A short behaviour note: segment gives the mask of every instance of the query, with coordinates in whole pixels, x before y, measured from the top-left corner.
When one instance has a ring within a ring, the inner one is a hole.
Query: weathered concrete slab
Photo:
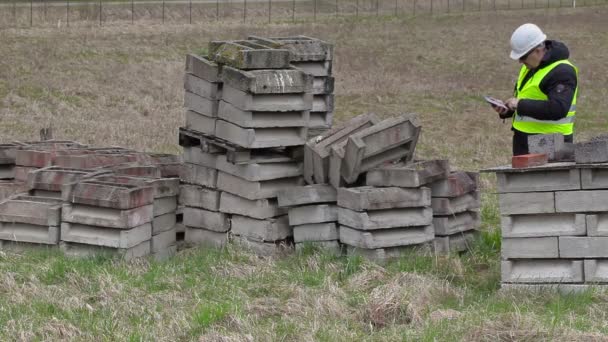
[[[262,220],[236,215],[232,215],[232,234],[243,237],[245,237],[249,240],[260,242],[269,242],[283,240],[294,235],[288,221],[287,215],[275,218]]]
[[[338,208],[338,218],[340,225],[343,225],[362,230],[369,230],[382,229],[396,227],[425,226],[430,225],[433,221],[432,210],[429,206],[425,208],[405,208],[377,210],[365,212],[359,212],[344,208]]]
[[[61,217],[64,222],[76,223],[101,227],[120,229],[128,229],[153,222],[153,205],[149,205],[128,209],[119,209],[99,207],[79,204],[64,203],[62,209]]]
[[[503,283],[582,283],[584,279],[583,270],[583,260],[545,259],[517,259],[515,260],[501,261],[501,278]]]
[[[219,210],[224,213],[236,214],[258,219],[264,219],[271,218],[287,214],[287,210],[279,207],[276,199],[267,199],[251,200],[231,194],[227,192],[222,192],[220,199],[220,206]]]
[[[303,145],[306,141],[307,137],[307,127],[287,127],[265,128],[244,128],[223,120],[216,121],[216,136],[242,147],[251,149],[293,146]]]
[[[44,226],[59,226],[61,219],[61,207],[62,201],[58,199],[20,195],[6,200],[0,203],[0,222],[6,222],[23,223]]]
[[[155,235],[152,235],[150,242],[151,246],[151,253],[159,253],[164,251],[172,246],[176,246],[176,234],[174,229],[170,229],[172,230],[165,231]]]
[[[335,222],[326,222],[322,223],[306,224],[295,226],[293,228],[294,243],[298,243],[308,241],[332,241],[340,239],[339,238],[338,228]]]
[[[314,38],[304,36],[283,37],[278,37],[266,38],[255,36],[249,36],[248,39],[258,43],[268,45],[269,47],[285,49],[289,50],[291,53],[291,62],[304,61],[328,61],[333,59],[333,45],[324,41]]]
[[[3,165],[8,165],[13,164],[14,166],[16,159],[16,151],[21,148],[25,146],[19,143],[3,143],[5,144],[0,144],[0,164]]]
[[[73,257],[79,257],[84,258],[93,257],[99,255],[109,255],[118,257],[126,261],[129,261],[137,258],[144,257],[150,254],[150,241],[145,241],[133,247],[127,248],[112,248],[108,247],[62,241],[60,244],[60,248],[66,256]]]
[[[290,208],[288,213],[289,219],[289,224],[292,226],[328,222],[334,222],[338,220],[338,212],[336,204],[313,204],[311,205],[299,206]]]
[[[433,217],[433,225],[435,228],[435,233],[440,236],[452,235],[453,234],[470,230],[479,229],[481,226],[481,219],[478,211],[466,211],[458,214],[447,216],[437,216]]]
[[[61,240],[63,241],[116,248],[129,248],[134,247],[143,242],[151,240],[152,235],[152,228],[150,223],[145,224],[134,228],[124,230],[120,229],[114,229],[74,223],[63,222],[61,225]]]
[[[224,85],[222,97],[223,100],[244,111],[274,112],[307,111],[311,111],[313,104],[313,95],[310,93],[284,94],[250,94],[234,88],[228,85]]]
[[[0,201],[1,201],[13,195],[27,191],[27,187],[26,187],[25,183],[21,182],[11,181],[4,181],[0,180]]]
[[[415,207],[427,207],[431,205],[431,192],[429,188],[410,189],[395,187],[382,187],[362,186],[364,187],[344,188],[339,188],[337,202],[339,206],[357,211]]]
[[[434,215],[451,215],[469,210],[473,210],[481,208],[481,200],[479,191],[473,191],[473,192],[456,197],[450,198],[435,197],[431,199],[431,206],[433,210]]]
[[[138,165],[138,163],[132,163],[128,164],[113,166],[104,169],[113,171],[115,175],[122,176],[140,177],[147,178],[161,178],[161,171],[159,167],[155,165]]]
[[[412,160],[420,131],[421,127],[414,115],[396,117],[385,120],[373,126],[360,131],[350,136],[344,148],[345,152],[341,169],[341,175],[346,182],[351,183],[355,182],[360,174],[384,163],[402,158],[407,162]]]
[[[308,61],[301,62],[297,61],[293,61],[291,64],[292,66],[304,71],[304,72],[312,75],[316,77],[322,77],[331,76],[332,72],[333,66],[331,61],[316,61],[312,62]]]
[[[184,183],[204,186],[208,188],[216,188],[218,181],[218,170],[210,168],[195,164],[185,163],[183,169],[183,173],[179,176]]]
[[[350,246],[346,246],[346,251],[348,256],[359,256],[379,264],[383,264],[392,259],[399,258],[404,255],[409,255],[413,254],[418,255],[431,255],[432,247],[431,249],[431,244],[424,243],[424,244],[405,246],[375,249],[367,249]]]
[[[341,244],[336,240],[332,241],[313,241],[295,242],[295,248],[296,252],[300,252],[305,250],[307,248],[312,248],[323,251],[323,252],[328,253],[334,254],[338,256],[341,256],[343,252]]]
[[[186,64],[185,71],[188,73],[205,80],[216,83],[221,82],[221,69],[218,64],[202,56],[198,56],[194,54],[188,54],[186,58]]]
[[[210,230],[190,227],[186,226],[185,229],[185,235],[184,240],[187,244],[192,245],[200,245],[209,246],[213,247],[220,248],[224,246],[228,243],[228,232],[218,232]]]
[[[217,158],[219,154],[215,153],[210,153],[206,152],[199,146],[192,146],[188,147],[183,147],[183,158],[185,164],[195,164],[203,166],[212,169],[216,169]]]
[[[295,177],[253,182],[242,179],[220,171],[218,178],[218,189],[252,200],[271,198],[277,197],[279,191],[290,187],[302,185],[303,182],[301,177]]]
[[[311,112],[316,113],[322,113],[333,112],[335,108],[335,100],[333,94],[323,94],[321,95],[314,95],[313,98],[312,107]]]
[[[191,110],[186,110],[186,128],[199,132],[210,135],[215,135],[215,130],[216,126],[217,118],[204,115]]]
[[[312,91],[313,95],[328,94],[333,94],[335,86],[335,81],[334,77],[328,76],[322,76],[320,77],[314,77],[311,91]]]
[[[598,139],[585,142],[581,142],[574,144],[575,160],[576,164],[595,163],[603,163],[608,162],[608,139]]]
[[[403,228],[396,228],[368,231],[363,231],[340,225],[339,232],[340,238],[340,242],[347,245],[367,249],[373,249],[411,245],[415,245],[431,241],[435,238],[432,225],[426,226],[409,227]]]
[[[576,293],[580,293],[588,291],[601,290],[601,288],[590,284],[559,284],[561,283],[553,284],[515,284],[505,283],[501,285],[500,292],[507,291],[541,293],[545,293],[550,292],[563,294],[564,295]]]
[[[310,112],[308,126],[310,131],[310,128],[328,130],[332,127],[333,123],[334,113],[332,108],[332,111],[324,111]],[[313,136],[317,136],[317,134]],[[310,137],[310,132],[309,135]]]
[[[162,215],[154,217],[152,223],[152,235],[156,235],[166,231],[174,229],[176,222],[176,215],[174,211],[173,213],[169,213]]]
[[[530,192],[528,193],[505,193],[499,194],[499,203],[501,215],[533,214],[555,213],[555,197],[553,192]]]
[[[236,164],[228,162],[226,155],[219,155],[217,159],[217,169],[221,171],[249,181],[261,181],[302,176],[302,164],[294,161],[277,163],[264,163]]]
[[[54,191],[38,190],[34,189],[27,192],[26,194],[29,194],[30,196],[41,197],[46,197],[58,199],[61,199],[61,192],[59,191]]]
[[[177,204],[178,200],[177,196],[168,197],[158,198],[154,200],[153,205],[153,212],[155,217],[158,216],[173,212],[174,213],[177,209]]]
[[[224,67],[222,71],[222,80],[224,84],[244,92],[255,94],[276,94],[299,93],[311,92],[313,84],[313,76],[296,69],[277,69],[255,70],[246,71],[230,67]]]
[[[549,161],[574,161],[574,144],[565,142],[563,134],[549,134],[545,135],[539,134],[537,135],[532,135],[528,136],[529,153],[534,154],[547,154]]]
[[[450,173],[449,160],[429,160],[427,161],[417,161],[413,163],[399,163],[388,165],[383,165],[380,167],[369,170],[366,175],[366,184],[373,186],[395,186],[411,188],[416,188],[448,177]]]
[[[584,267],[585,283],[608,283],[608,259],[591,259],[589,260],[584,260]]]
[[[479,234],[479,231],[474,230],[455,234],[447,236],[436,236],[433,242],[433,250],[435,254],[440,255],[445,255],[469,251],[472,247],[475,240]]]
[[[503,238],[501,246],[501,256],[503,260],[510,259],[544,259],[559,258],[558,237],[527,237],[525,238]]]
[[[291,253],[294,247],[286,241],[264,242],[253,240],[243,236],[232,236],[232,242],[236,245],[249,251],[259,256],[268,257],[273,257],[286,255]]]
[[[0,179],[6,179],[6,180],[15,178],[15,165],[11,164],[7,164],[9,165],[0,165]]]
[[[84,154],[62,155],[55,156],[54,165],[58,167],[80,169],[90,169],[118,165],[137,161],[137,154],[122,154],[99,153],[95,154]]]
[[[309,126],[310,116],[310,111],[284,111],[280,112],[264,111],[245,111],[240,109],[225,101],[221,101],[219,105],[219,110],[218,114],[219,118],[244,128],[262,128],[285,127],[302,127]]]
[[[533,169],[521,173],[515,172],[501,172],[497,173],[498,193],[521,192],[538,192],[547,191],[576,190],[581,189],[580,169],[571,169],[541,169],[537,171]]]
[[[151,186],[144,186],[103,182],[91,180],[87,180],[77,183],[67,184],[62,187],[62,199],[67,202],[103,207],[119,209],[131,209],[154,203],[154,188]]]
[[[209,211],[204,209],[188,207],[185,207],[183,214],[183,224],[188,227],[205,229],[224,233],[230,230],[231,227],[230,216],[224,213]]]
[[[559,239],[559,252],[560,258],[608,258],[608,237],[583,237],[561,236]]]
[[[181,187],[179,202],[185,206],[206,209],[212,211],[219,211],[220,203],[220,196],[221,192],[217,190],[205,188],[205,187],[194,185],[183,184]]]
[[[156,261],[165,261],[171,258],[177,254],[177,244],[175,244],[155,253],[151,253],[151,257]]]
[[[433,197],[447,197],[449,198],[458,197],[477,190],[479,186],[479,174],[475,172],[470,172],[458,171],[450,173],[448,177],[434,182],[430,185]]]
[[[539,214],[523,215],[501,216],[502,237],[532,237],[555,236],[581,236],[585,235],[587,231],[584,214],[573,214],[560,213],[556,214]]]
[[[184,107],[190,110],[198,113],[202,115],[214,118],[218,117],[219,104],[219,100],[215,99],[209,99],[202,96],[197,95],[188,91],[185,91],[184,96]]]
[[[39,169],[40,168],[32,167],[15,166],[13,169],[12,173],[14,176],[14,181],[20,182],[24,182],[23,183],[27,181],[28,175],[29,173]],[[7,174],[7,178],[9,174]]]
[[[28,223],[12,222],[0,222],[0,240],[31,243],[55,245],[59,243],[59,235],[60,231],[58,226],[38,225]]]
[[[141,177],[121,176],[111,176],[103,175],[94,177],[95,181],[142,186],[151,186],[154,190],[154,198],[156,199],[168,197],[174,197],[179,195],[180,185],[180,178],[157,178],[153,179]]]
[[[57,244],[53,245],[45,244],[24,242],[20,242],[5,240],[0,240],[0,251],[8,251],[18,253],[46,250],[55,250],[59,245]]]
[[[608,214],[604,213],[599,213],[592,215],[586,215],[586,219],[587,235],[590,236],[608,236]],[[579,234],[582,235],[584,234]]]
[[[329,182],[333,187],[337,189],[345,185],[345,183],[341,175],[342,166],[345,153],[344,148],[346,142],[341,142],[331,147],[331,152],[329,160],[329,169],[328,174]]]
[[[337,192],[335,188],[326,184],[315,184],[304,186],[292,187],[284,189],[278,192],[278,204],[282,207],[288,207],[302,205],[337,202]]]
[[[289,63],[291,59],[291,51],[284,49],[265,48],[261,46],[257,48],[243,45],[244,42],[213,41],[209,43],[209,58],[219,64],[227,65],[235,68],[244,70],[263,69],[287,69],[290,67]]]
[[[555,202],[556,212],[599,212],[608,211],[608,190],[586,190],[582,191],[561,191],[555,192]]]
[[[221,99],[221,83],[215,82],[211,82],[204,79],[188,73],[184,74],[184,89],[189,92],[212,100],[217,100]],[[225,69],[221,72],[224,73]]]
[[[608,168],[580,168],[581,176],[581,181],[582,189],[586,189],[590,190],[595,189],[608,189]]]
[[[56,158],[61,155],[65,155],[78,154],[78,155],[87,153],[87,151],[83,149],[58,149],[30,146],[16,150],[15,155],[15,164],[19,166],[42,168],[50,166],[54,164]]]

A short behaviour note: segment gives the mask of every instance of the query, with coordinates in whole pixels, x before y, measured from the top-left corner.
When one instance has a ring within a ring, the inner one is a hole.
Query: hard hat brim
[[[513,50],[511,50],[510,54],[510,58],[514,60],[518,60],[523,56],[530,52],[540,44],[546,41],[547,36],[543,33],[532,45],[531,43],[531,47],[523,52],[519,53]]]

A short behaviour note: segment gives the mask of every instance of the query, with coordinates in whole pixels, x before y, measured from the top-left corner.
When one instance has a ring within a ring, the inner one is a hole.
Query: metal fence
[[[254,21],[281,22],[314,21],[332,17],[353,16],[412,16],[483,11],[596,6],[608,4],[608,0],[375,0],[179,0],[167,1],[163,0],[137,1],[133,0],[117,1],[78,1],[14,0],[12,1],[0,1],[0,27],[56,27],[80,25],[107,25],[120,22],[125,23],[143,22],[148,23],[175,23],[192,24],[216,21],[235,21],[250,22]]]

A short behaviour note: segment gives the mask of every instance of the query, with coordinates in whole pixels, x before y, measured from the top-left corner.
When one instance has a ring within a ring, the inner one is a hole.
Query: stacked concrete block
[[[64,185],[62,189],[62,198],[64,202],[62,209],[61,238],[61,248],[68,255],[87,256],[101,252],[118,255],[126,259],[144,256],[151,254],[152,224],[154,217],[154,202],[155,190],[153,186],[145,186],[107,182],[96,180],[85,180],[75,183]]]
[[[431,206],[431,190],[425,187],[414,188],[384,187],[362,186],[364,187],[338,188],[338,205],[339,235],[341,243],[347,245],[347,254],[359,254],[377,260],[396,255],[406,249],[428,245],[434,239],[433,216]]]
[[[0,249],[12,247],[17,244],[35,245],[56,246],[59,242],[61,218],[61,199],[57,199],[37,196],[17,195],[0,202]]]
[[[457,171],[449,174],[445,179],[437,180],[430,184],[432,195],[433,223],[436,237],[434,243],[434,248],[437,254],[445,254],[469,250],[470,245],[475,238],[481,225],[481,221],[479,212],[481,205],[478,184],[479,177],[478,173]]]
[[[101,175],[110,173],[110,171],[87,169],[76,169],[53,166],[42,168],[31,172],[27,175],[26,186],[31,196],[40,196],[56,198],[61,198],[62,185],[78,182],[83,179],[92,178]]]
[[[204,57],[191,54],[186,57],[186,72],[184,76],[184,87],[185,91],[184,100],[184,105],[186,108],[186,128],[199,132],[211,135],[215,135],[215,125],[217,120],[219,105],[222,94],[222,82],[220,76],[221,69],[216,63]]]
[[[531,135],[528,137],[529,153],[532,154],[547,154],[549,162],[557,162],[574,161],[574,144],[566,142],[562,134],[556,134],[544,135],[540,134],[538,135]]]
[[[337,193],[335,188],[327,184],[316,184],[306,186],[294,187],[280,191],[278,197],[278,205],[282,208],[287,208],[288,212],[289,224],[293,231],[293,237],[297,251],[308,244],[325,249],[337,254],[341,254],[338,231]]]

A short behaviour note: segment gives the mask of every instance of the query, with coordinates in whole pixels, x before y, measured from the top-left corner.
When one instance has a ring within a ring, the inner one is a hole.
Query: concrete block
[[[208,117],[215,118],[218,116],[219,104],[219,100],[215,99],[209,99],[195,94],[187,91],[185,91],[184,96],[184,107],[192,111],[196,112],[200,114]]]
[[[61,207],[62,201],[58,199],[20,195],[6,200],[0,203],[0,222],[7,222],[24,223],[43,226],[59,226],[61,219]]]
[[[574,161],[574,145],[571,143],[566,143],[562,134],[546,134],[548,135],[539,134],[537,135],[532,135],[528,136],[528,142],[529,152],[532,154],[547,154],[549,161]]]
[[[217,169],[228,174],[250,181],[261,181],[302,176],[302,164],[294,161],[289,162],[271,163],[262,163],[236,164],[228,162],[225,155],[220,155],[217,159]]]
[[[451,215],[465,211],[479,209],[481,206],[480,191],[474,191],[467,194],[453,198],[449,198],[435,197],[431,199],[431,206],[433,210],[434,215]]]
[[[340,173],[347,183],[351,183],[355,182],[360,174],[386,162],[404,158],[406,162],[412,160],[420,131],[421,127],[415,116],[401,116],[385,120],[371,127],[367,128],[352,135],[348,138],[347,143],[344,148],[345,152]]]
[[[293,235],[291,227],[289,225],[287,215],[270,219],[260,220],[238,215],[232,215],[232,234],[243,237],[245,237],[249,240],[260,242],[266,242],[283,240]]]
[[[580,169],[541,169],[537,171],[531,170],[526,170],[526,172],[498,172],[497,177],[498,193],[518,192],[536,192],[549,191],[572,190],[577,190],[581,188]]]
[[[183,215],[183,224],[188,227],[205,229],[225,233],[231,229],[230,215],[219,212],[215,212],[197,208],[185,207]]]
[[[334,222],[338,220],[337,206],[333,204],[312,204],[314,205],[309,205],[290,208],[288,213],[289,219],[289,224],[292,226],[328,222]]]
[[[445,255],[469,251],[472,247],[475,240],[479,234],[479,231],[474,230],[455,234],[447,236],[436,236],[433,242],[433,250],[435,254],[440,255]]]
[[[84,224],[63,222],[61,225],[61,241],[73,242],[98,246],[103,246],[117,248],[129,248],[134,247],[143,242],[151,240],[152,234],[152,228],[150,222],[134,228],[124,230],[93,226]]]
[[[337,192],[335,188],[326,184],[315,184],[306,186],[290,187],[282,190],[278,192],[278,204],[282,207],[287,207],[319,203],[331,203],[337,201]]]
[[[3,165],[0,165],[0,179],[13,179],[15,176],[15,167],[13,164]]]
[[[220,203],[220,191],[195,185],[182,184],[181,187],[179,202],[185,206],[206,209],[212,211],[219,211]]]
[[[162,178],[179,178],[181,173],[182,173],[183,163],[179,162],[177,163],[157,164],[156,166],[160,169]]]
[[[147,161],[145,162],[146,164],[155,165],[171,163],[177,163],[182,161],[180,156],[176,154],[156,153],[152,152],[148,152],[144,154],[146,157]]]
[[[523,215],[501,216],[502,237],[532,237],[555,236],[585,236],[587,231],[584,214],[562,214],[539,214]]]
[[[155,199],[153,203],[153,212],[155,217],[174,212],[177,210],[177,206],[178,198],[176,195],[171,197],[166,197]]]
[[[282,256],[291,253],[293,249],[293,246],[284,241],[263,242],[261,241],[253,240],[243,236],[233,236],[232,240],[234,244],[259,256],[268,257]]]
[[[544,165],[548,163],[548,155],[543,153],[544,154],[529,154],[513,156],[512,159],[512,168],[527,168]]]
[[[213,247],[220,248],[224,246],[228,243],[229,239],[229,232],[218,232],[210,230],[190,227],[186,226],[185,229],[185,234],[184,241],[189,245],[200,245]]]
[[[555,198],[553,192],[530,192],[528,193],[505,193],[499,194],[499,203],[501,215],[533,214],[555,213]]]
[[[608,189],[608,168],[580,168],[581,176],[581,181],[582,189],[587,189],[591,190],[596,189]]]
[[[83,154],[87,152],[82,149],[56,149],[30,146],[29,147],[16,150],[14,164],[20,166],[42,168],[53,165],[56,157],[60,155],[75,154]]]
[[[359,212],[344,208],[338,208],[338,218],[340,225],[343,225],[362,230],[371,230],[397,227],[424,226],[430,225],[433,221],[432,210],[429,206],[425,208],[405,208],[377,210],[365,212]]]
[[[316,77],[324,77],[332,75],[332,61],[316,61],[312,62],[304,61],[306,62],[293,61],[291,65],[303,71]]]
[[[17,150],[24,146],[20,143],[3,143],[5,144],[0,144],[0,164],[4,165],[15,164],[16,158],[16,154]]]
[[[560,258],[608,258],[608,237],[584,237],[562,236],[559,239],[559,252]]]
[[[224,67],[222,73],[222,80],[225,84],[241,91],[253,94],[276,94],[299,93],[311,92],[313,84],[313,77],[300,70],[294,69],[279,69],[251,70],[249,71],[236,69],[231,67]]]
[[[96,181],[141,186],[151,186],[154,191],[154,198],[156,199],[168,197],[174,197],[179,195],[180,185],[180,178],[153,178],[155,179],[141,177],[123,176],[109,176],[103,175],[101,176],[97,176],[92,180]]]
[[[608,214],[604,213],[600,213],[592,215],[586,215],[586,219],[587,235],[590,236],[608,236]]]
[[[561,191],[555,192],[555,200],[556,212],[599,212],[608,211],[608,190],[586,190],[582,191]]]
[[[209,58],[219,64],[225,65],[244,70],[265,69],[287,69],[290,67],[289,62],[291,58],[291,54],[290,50],[265,48],[261,46],[258,48],[243,45],[244,41],[239,43],[223,41],[213,41],[209,43]]]
[[[188,54],[186,58],[186,64],[185,71],[190,74],[207,81],[216,83],[221,82],[221,68],[214,62],[204,57],[192,54]]]
[[[602,140],[594,140],[585,142],[581,142],[574,144],[575,156],[575,162],[578,164],[603,163],[608,162],[608,140],[600,139]]]
[[[236,214],[258,219],[265,219],[287,214],[287,210],[278,206],[276,199],[267,199],[251,200],[225,192],[222,192],[220,199],[220,206],[219,210],[224,213]]]
[[[210,135],[215,135],[215,130],[217,118],[207,116],[203,115],[191,110],[186,110],[186,128],[195,131]]]
[[[13,241],[5,240],[0,240],[0,251],[9,251],[15,253],[20,253],[36,251],[45,250],[53,250],[60,245],[57,244],[53,245],[36,243],[22,242]]]
[[[608,283],[608,259],[590,259],[588,260],[584,260],[584,267],[585,283]]]
[[[266,111],[245,111],[240,109],[225,101],[220,101],[219,110],[218,114],[219,118],[244,128],[262,128],[285,127],[302,127],[309,126],[310,116],[310,111],[284,111],[280,112]]]
[[[219,154],[213,153],[204,152],[201,146],[192,146],[188,147],[183,147],[183,158],[185,164],[194,164],[206,167],[212,169],[216,169],[217,159]]]
[[[313,95],[328,94],[333,94],[335,86],[335,81],[334,77],[328,76],[323,76],[321,77],[314,77],[312,86],[312,90]]]
[[[29,173],[39,169],[40,168],[32,167],[15,166],[13,169],[14,180],[18,182],[26,182],[28,177]],[[8,177],[9,174],[5,175]]]
[[[544,259],[559,258],[558,237],[527,237],[525,238],[503,238],[501,246],[501,256],[503,260],[510,259]]]
[[[333,59],[333,45],[318,39],[304,36],[284,37],[263,38],[255,36],[251,36],[247,39],[276,48],[286,49],[291,52],[291,62],[304,61],[327,61]]]
[[[351,119],[344,123],[335,126],[325,133],[306,144],[305,149],[305,159],[308,159],[308,163],[305,166],[305,175],[309,183],[312,183],[313,173],[314,175],[314,181],[321,184],[328,183],[329,161],[332,146],[344,142],[352,134],[372,126],[380,121],[374,114],[363,114]],[[323,125],[327,123],[324,120],[318,124]]]
[[[346,142],[342,142],[331,147],[331,154],[329,160],[329,165],[328,178],[331,185],[337,189],[345,185],[345,183],[342,177],[342,166],[345,153],[344,147]],[[316,173],[315,178],[316,180]]]
[[[517,259],[515,260],[501,261],[501,278],[503,283],[582,283],[584,278],[583,273],[583,260],[545,259]]]
[[[97,154],[66,155],[60,155],[55,158],[54,163],[55,166],[66,168],[83,169],[89,169],[105,167],[128,163],[136,161],[138,155],[132,154],[112,154],[106,153],[102,154]]]
[[[433,217],[433,225],[435,228],[435,233],[440,236],[452,235],[453,234],[470,230],[479,229],[481,225],[481,221],[479,212],[473,211],[466,211],[458,214],[447,216],[437,216]]]
[[[27,191],[27,187],[26,187],[25,183],[21,182],[11,181],[4,181],[0,180],[0,201],[1,201],[13,195]]]
[[[350,246],[346,246],[346,251],[348,256],[359,256],[379,264],[383,264],[392,259],[396,259],[401,257],[404,255],[409,255],[413,254],[418,255],[431,255],[431,248],[430,244],[424,243],[423,244],[385,248],[373,249],[367,249]]]
[[[210,188],[216,188],[218,181],[218,170],[196,164],[192,164],[186,163],[183,168],[183,173],[179,176],[184,183],[204,186]]]
[[[60,248],[66,256],[71,257],[90,258],[99,255],[106,255],[115,256],[124,260],[129,261],[138,258],[144,257],[150,254],[150,241],[145,241],[133,247],[127,248],[115,248],[85,244],[61,241],[60,244]]]
[[[309,125],[308,134],[308,140],[315,139],[322,135],[326,133],[330,130],[331,125],[327,125],[326,127],[310,127]]]
[[[427,161],[419,161],[412,163],[400,163],[389,165],[384,165],[380,167],[371,169],[366,175],[366,185],[377,186],[395,186],[411,188],[416,188],[448,177],[450,173],[449,160],[429,160]]]
[[[151,186],[144,186],[104,182],[89,180],[77,183],[69,184],[62,186],[62,199],[67,202],[110,208],[121,209],[131,209],[144,206],[153,203],[154,197],[154,188]]]
[[[334,222],[326,222],[324,223],[319,223],[298,225],[293,227],[293,232],[294,242],[297,243],[308,241],[331,241],[338,240],[339,238],[338,228]]]
[[[54,191],[38,190],[34,189],[27,192],[30,196],[39,197],[45,197],[59,199],[61,200],[61,192],[59,191]]]
[[[590,284],[528,284],[506,283],[502,283],[500,290],[502,292],[506,291],[542,293],[558,293],[564,295],[573,294],[596,290],[601,290],[601,287],[597,288]]]
[[[433,226],[424,226],[386,229],[371,231],[363,231],[340,225],[339,232],[340,242],[347,245],[367,249],[373,249],[412,245],[416,245],[434,240]]]
[[[176,215],[174,212],[158,216],[153,218],[152,225],[152,235],[156,235],[166,231],[174,229],[176,222]]]
[[[333,94],[324,94],[322,95],[314,95],[313,98],[312,107],[311,112],[318,113],[325,113],[329,112],[333,113],[334,109],[335,109],[334,96]]]
[[[251,149],[260,148],[267,148],[303,145],[306,141],[307,137],[307,127],[287,127],[265,128],[244,128],[223,120],[218,120],[216,124],[216,136],[242,147]]]
[[[59,241],[59,235],[60,231],[58,226],[38,225],[29,223],[11,222],[0,222],[0,240],[41,244],[57,245]]]
[[[160,262],[165,261],[171,258],[177,254],[177,244],[170,246],[160,251],[151,254],[152,258],[156,261]]]
[[[128,229],[153,222],[153,205],[148,205],[131,209],[124,209],[106,208],[87,205],[64,203],[62,209],[62,214],[61,218],[65,222],[77,223],[108,228],[124,229]]]
[[[147,178],[161,178],[161,171],[159,167],[155,165],[139,165],[134,163],[130,164],[113,166],[106,169],[113,171],[115,175],[122,176],[138,177]]]
[[[215,82],[211,82],[188,73],[184,74],[184,89],[189,92],[205,98],[213,100],[217,100],[221,99],[221,83]]]
[[[180,233],[185,233],[186,229],[186,227],[183,223],[179,222],[175,224],[175,227],[176,235]],[[183,240],[183,235],[182,238]],[[195,229],[194,227],[193,229]]]
[[[172,246],[176,245],[176,234],[174,229],[169,230],[152,236],[150,241],[151,245],[151,253],[158,253],[163,251],[167,249]]]
[[[276,179],[265,181],[258,181],[254,182],[245,180],[220,171],[218,178],[218,189],[252,200],[271,198],[277,197],[279,191],[290,187],[299,186],[303,183],[301,177],[295,177]]]
[[[309,93],[287,94],[252,94],[244,92],[227,85],[224,85],[222,97],[223,100],[244,111],[273,112],[309,111],[313,108],[313,95]]]
[[[339,241],[333,240],[335,241],[313,241],[295,242],[295,248],[296,252],[300,252],[308,248],[313,248],[317,250],[320,250],[324,252],[334,254],[338,256],[342,255],[342,247]]]
[[[478,189],[479,179],[479,173],[459,171],[457,172],[453,172],[445,179],[439,180],[434,182],[430,185],[433,197],[447,197],[449,198],[458,197],[476,190]]]
[[[357,211],[415,207],[427,207],[431,205],[431,193],[430,189],[425,187],[414,189],[410,189],[395,187],[386,187],[382,188],[369,186],[349,188],[339,188],[337,202],[339,206]]]
[[[334,114],[333,109],[330,111],[324,111],[310,112],[308,125],[309,129],[311,128],[318,129],[322,129],[325,131],[329,130],[332,127]],[[309,135],[310,137],[310,132]]]

